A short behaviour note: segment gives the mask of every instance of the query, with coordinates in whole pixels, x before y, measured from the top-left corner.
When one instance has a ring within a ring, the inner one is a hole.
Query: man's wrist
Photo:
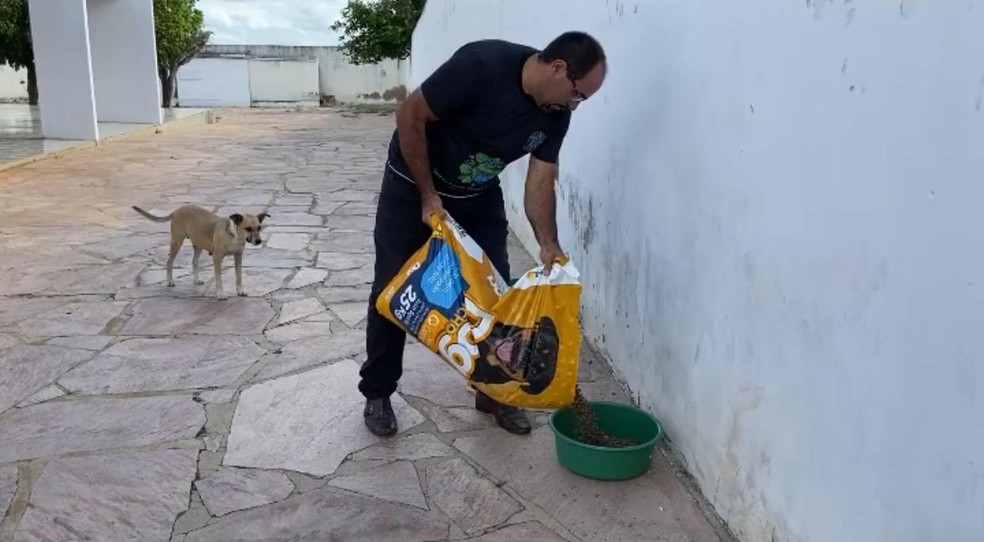
[[[429,177],[420,177],[414,176],[413,180],[418,192],[422,198],[437,195],[436,187],[434,185],[433,180]]]

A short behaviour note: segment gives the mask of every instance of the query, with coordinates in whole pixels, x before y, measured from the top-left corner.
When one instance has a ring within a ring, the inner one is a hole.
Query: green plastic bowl
[[[570,406],[554,411],[549,418],[549,425],[554,433],[556,454],[560,464],[573,473],[589,478],[600,480],[627,480],[641,475],[649,470],[657,443],[663,434],[662,426],[656,418],[641,409],[618,403],[599,401],[589,401],[590,405],[602,430],[611,437],[636,440],[639,444],[631,447],[615,448],[591,445],[576,440],[576,420],[574,411]]]

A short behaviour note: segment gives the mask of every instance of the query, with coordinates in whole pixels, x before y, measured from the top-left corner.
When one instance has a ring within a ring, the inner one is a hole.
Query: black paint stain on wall
[[[589,248],[595,239],[595,205],[592,195],[588,194],[586,199],[581,196],[572,186],[576,186],[576,183],[565,182],[560,186],[566,186],[565,194],[568,205],[568,213],[575,231],[580,246],[583,251],[587,252]]]
[[[373,92],[368,94],[361,94],[360,97],[365,99],[393,101],[402,101],[406,98],[408,93],[405,85],[399,85],[381,93],[377,92]]]

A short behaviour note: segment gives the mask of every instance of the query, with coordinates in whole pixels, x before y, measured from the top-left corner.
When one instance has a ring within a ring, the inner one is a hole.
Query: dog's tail
[[[133,210],[143,215],[148,220],[152,220],[155,222],[170,222],[171,218],[171,215],[163,216],[155,216],[134,205]]]
[[[168,222],[171,218],[170,214],[164,217],[160,217],[153,215],[137,206],[131,206],[134,210],[142,215],[146,218],[154,222]]]

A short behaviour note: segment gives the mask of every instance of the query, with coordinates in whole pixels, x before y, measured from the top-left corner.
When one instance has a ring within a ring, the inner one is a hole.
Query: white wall
[[[430,0],[415,33],[411,83],[415,86],[460,44],[475,38],[498,36],[541,46],[566,29],[585,29],[603,41],[611,62],[606,87],[576,112],[563,153],[558,215],[564,246],[571,250],[585,282],[582,316],[588,337],[601,343],[644,407],[659,415],[706,496],[743,541],[864,542],[964,542],[984,540],[984,371],[980,364],[984,350],[984,149],[984,5],[968,0],[881,2],[780,1],[618,2],[571,0],[563,6],[517,0]],[[505,177],[513,225],[521,225],[522,165],[515,165]]]
[[[15,70],[8,66],[4,65],[0,67],[0,99],[21,99],[25,100],[28,98],[27,85],[27,72],[25,69]]]
[[[363,65],[355,65],[336,47],[211,44],[203,51],[203,55],[243,55],[253,59],[316,59],[319,66],[319,92],[326,96],[334,96],[338,102],[352,103],[394,102],[405,97],[406,90],[405,86],[409,70],[408,61],[386,60],[375,64]]]
[[[319,68],[317,59],[299,60],[250,59],[248,63],[250,96],[253,103],[272,103],[281,105],[285,102],[298,103],[308,103],[317,106],[319,102]]]
[[[317,106],[319,101],[318,86],[318,60],[286,60],[226,58],[195,58],[178,71],[178,104],[183,107],[249,107],[253,105],[277,105],[302,103]]]
[[[32,38],[37,76],[42,129],[46,137],[56,139],[98,140],[95,101],[89,53],[88,24],[86,12],[86,0],[61,0],[54,2],[47,0],[29,0]]]
[[[157,60],[152,0],[87,0],[91,54],[97,113],[99,122],[140,123],[161,124],[161,95],[157,70]]]
[[[183,107],[249,107],[251,102],[250,97],[250,85],[248,61],[244,59],[218,58],[195,58],[178,70],[177,79],[178,94],[177,103]]]

